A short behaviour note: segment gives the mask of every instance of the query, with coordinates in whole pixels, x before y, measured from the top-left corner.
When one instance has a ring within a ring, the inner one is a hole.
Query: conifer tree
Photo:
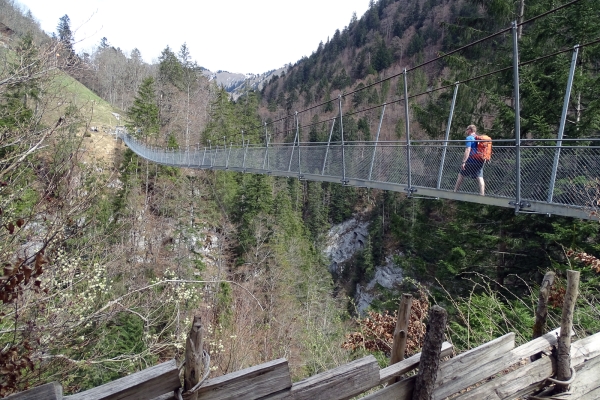
[[[128,120],[126,124],[128,131],[136,136],[148,138],[152,136],[156,136],[159,131],[159,111],[156,102],[156,97],[154,85],[154,79],[148,76],[142,83],[135,98],[132,106],[127,113]]]
[[[57,27],[58,39],[62,45],[66,53],[66,57],[70,64],[73,60],[75,53],[73,46],[74,40],[73,34],[70,27],[70,17],[66,14],[59,19],[59,23]]]

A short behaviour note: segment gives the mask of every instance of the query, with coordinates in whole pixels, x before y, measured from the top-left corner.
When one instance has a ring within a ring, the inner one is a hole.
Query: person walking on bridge
[[[466,147],[462,159],[462,163],[458,175],[454,190],[455,193],[460,187],[465,176],[472,178],[477,179],[479,186],[480,195],[485,196],[485,183],[483,177],[483,170],[484,160],[477,156],[477,148],[476,133],[477,129],[475,125],[469,125],[466,130]]]

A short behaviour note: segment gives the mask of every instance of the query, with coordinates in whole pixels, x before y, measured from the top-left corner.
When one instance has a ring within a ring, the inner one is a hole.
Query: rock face
[[[340,224],[333,226],[327,234],[326,245],[324,253],[330,261],[329,270],[332,274],[340,274],[343,272],[344,264],[347,261],[358,251],[363,249],[368,239],[368,229],[369,223],[352,218]],[[379,294],[380,287],[393,290],[402,282],[403,277],[403,273],[402,269],[394,264],[392,256],[386,258],[386,265],[375,267],[375,276],[367,285],[363,286],[358,284],[356,289],[355,302],[358,314],[363,315],[372,302]]]
[[[327,257],[330,261],[329,269],[331,273],[340,274],[343,270],[343,263],[351,258],[355,252],[364,248],[368,235],[368,222],[362,222],[354,218],[340,224],[333,226],[327,234],[326,245],[324,252]]]
[[[386,265],[376,267],[375,277],[365,286],[357,285],[355,297],[355,303],[358,314],[362,316],[370,305],[374,298],[376,298],[378,294],[378,285],[387,289],[393,290],[401,284],[403,279],[403,270],[394,264],[393,257],[386,257]]]

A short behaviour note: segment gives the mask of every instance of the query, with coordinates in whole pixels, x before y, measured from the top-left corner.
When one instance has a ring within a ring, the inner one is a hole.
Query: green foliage
[[[156,96],[154,86],[154,79],[151,77],[146,77],[138,89],[138,93],[134,100],[133,104],[127,112],[128,120],[126,124],[127,129],[135,136],[148,138],[157,135],[159,131],[159,110],[156,101]]]
[[[372,59],[372,65],[374,69],[378,72],[382,71],[387,68],[392,64],[393,60],[393,54],[391,50],[387,47],[384,40],[381,38],[374,52],[374,55]]]
[[[334,224],[340,223],[350,218],[353,213],[353,207],[357,198],[356,188],[349,186],[345,186],[338,184],[328,184],[328,188],[330,195],[330,200],[328,208],[329,213],[328,215],[329,221]]]

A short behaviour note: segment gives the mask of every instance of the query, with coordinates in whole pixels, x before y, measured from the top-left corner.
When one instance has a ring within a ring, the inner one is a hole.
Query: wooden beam
[[[393,336],[393,344],[390,362],[390,366],[402,360],[404,360],[408,333],[408,327],[410,320],[412,300],[412,295],[408,294],[404,294],[399,305],[396,324]]]
[[[370,394],[362,398],[361,400],[388,400],[392,399],[397,400],[410,400],[412,396],[416,379],[416,375],[408,378],[401,380],[378,391]]]
[[[554,370],[552,357],[544,357],[532,363],[523,366],[502,376],[496,378],[482,385],[459,396],[454,400],[496,400],[520,397],[530,393],[542,382],[548,377],[552,376]],[[576,368],[582,365],[588,360],[600,357],[600,332],[573,343],[571,350],[572,361],[572,365]],[[530,342],[514,350],[516,351],[526,346],[533,350]],[[554,339],[548,343],[556,343],[558,339]],[[526,354],[521,351],[521,355],[525,358]],[[542,338],[538,338],[531,342],[539,341]],[[553,332],[543,336],[546,337]]]
[[[63,390],[61,384],[57,382],[52,382],[47,384],[41,385],[23,392],[13,394],[5,398],[6,400],[10,399],[11,400],[63,400]]]
[[[436,382],[436,388],[434,392],[434,398],[439,399],[444,398],[476,383],[488,376],[489,370],[482,367],[495,360],[500,358],[514,348],[514,333],[509,333],[505,335],[459,355],[441,364]]]
[[[418,367],[421,357],[421,352],[410,357],[395,364],[389,366],[380,370],[380,385],[385,383],[394,377],[399,377],[404,374],[413,370]],[[440,357],[444,357],[451,356],[453,352],[453,346],[448,342],[444,342],[442,345],[441,353]]]
[[[351,398],[372,388],[379,384],[379,368],[377,360],[371,355],[365,357],[344,365],[321,373],[303,380],[292,385],[291,392],[293,400],[333,400],[331,399],[341,400]]]
[[[568,398],[571,399],[576,399],[590,393],[594,393],[594,391],[600,391],[600,380],[597,378],[600,377],[600,355],[592,359],[585,360],[581,366],[577,371],[574,381],[571,385],[571,393]]]
[[[281,358],[276,360],[241,370],[236,372],[205,381],[197,391],[198,395],[198,400],[210,400],[243,399],[248,400],[261,398],[283,390],[288,389],[292,386],[288,363],[286,359]]]
[[[65,397],[65,399],[72,400],[114,400],[137,399],[151,399],[166,393],[172,392],[182,386],[179,377],[179,372],[174,359],[170,361],[157,365],[114,381],[80,393]]]

